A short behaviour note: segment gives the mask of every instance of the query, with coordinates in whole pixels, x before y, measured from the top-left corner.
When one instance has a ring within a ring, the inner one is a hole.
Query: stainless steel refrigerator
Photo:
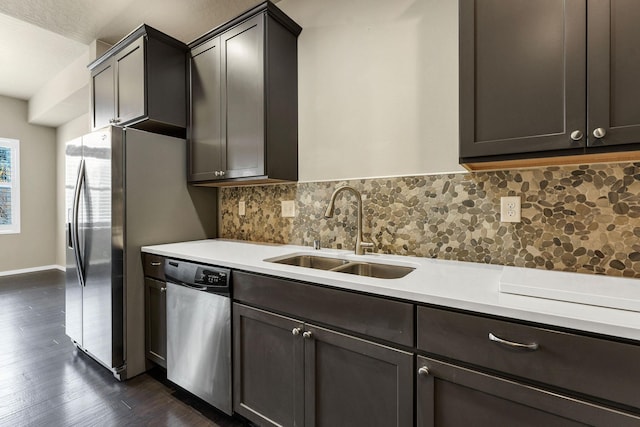
[[[146,245],[216,237],[216,189],[191,187],[186,184],[186,140],[111,126],[68,142],[66,146],[66,291],[65,322],[66,332],[76,346],[113,372],[117,379],[129,378],[146,371],[145,346],[144,283],[140,247]]]

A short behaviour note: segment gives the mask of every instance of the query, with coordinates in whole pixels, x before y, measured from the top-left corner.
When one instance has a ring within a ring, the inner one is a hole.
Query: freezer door
[[[113,193],[122,190],[114,187],[113,181],[121,182],[122,164],[117,161],[120,156],[114,153],[116,149],[110,127],[83,137],[83,150],[85,166],[85,189],[83,197],[86,219],[83,229],[85,244],[84,256],[85,284],[83,291],[83,348],[107,366],[114,369],[123,363],[122,344],[122,265],[113,259],[114,252],[112,243],[113,237]]]
[[[77,263],[76,245],[82,251],[82,237],[79,233],[80,225],[83,221],[83,210],[79,210],[77,219],[74,214],[74,203],[77,196],[82,197],[82,192],[76,192],[76,187],[79,182],[80,167],[82,158],[82,138],[77,138],[67,143],[65,150],[65,203],[66,275],[65,304],[65,330],[67,335],[82,347],[82,304],[83,288],[79,278],[80,274]],[[73,238],[73,234],[76,229],[80,238],[78,242]]]

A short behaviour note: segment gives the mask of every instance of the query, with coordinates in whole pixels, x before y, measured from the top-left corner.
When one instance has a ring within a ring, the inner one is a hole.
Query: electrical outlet
[[[245,216],[246,212],[246,208],[245,201],[239,201],[239,206],[238,204],[239,212],[239,216]]]
[[[521,222],[521,196],[510,196],[508,197],[501,197],[501,222]]]
[[[295,217],[295,202],[292,200],[288,201],[281,201],[281,203],[282,217]]]

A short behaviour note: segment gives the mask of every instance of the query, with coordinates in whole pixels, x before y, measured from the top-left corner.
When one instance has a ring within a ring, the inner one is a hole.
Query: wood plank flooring
[[[164,370],[154,370],[124,382],[118,382],[109,371],[77,349],[65,334],[64,323],[64,273],[56,270],[0,278],[0,426],[194,426],[237,427],[249,425],[238,418],[228,416],[167,382]]]

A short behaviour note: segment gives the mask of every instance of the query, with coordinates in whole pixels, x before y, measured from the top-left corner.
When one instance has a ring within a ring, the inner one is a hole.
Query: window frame
[[[12,224],[0,224],[0,235],[9,234],[19,234],[21,229],[20,226],[20,167],[20,141],[16,139],[4,138],[0,137],[0,147],[9,149],[11,153],[11,181],[8,183],[0,182],[0,187],[5,188],[9,188],[11,192],[11,201],[10,205]]]

